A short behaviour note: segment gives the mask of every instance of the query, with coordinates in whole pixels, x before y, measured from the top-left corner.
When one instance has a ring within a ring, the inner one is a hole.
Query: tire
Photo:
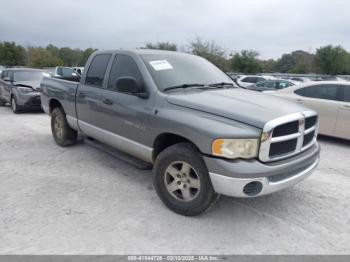
[[[153,171],[153,183],[158,195],[165,205],[171,210],[179,214],[186,216],[195,216],[200,214],[209,208],[217,198],[217,195],[213,189],[207,168],[198,150],[192,145],[188,143],[180,143],[169,147],[160,153],[155,161]]]
[[[6,103],[2,100],[1,95],[2,97],[1,92],[1,88],[0,90],[0,106],[4,106],[5,104]]]
[[[51,114],[51,128],[54,139],[57,145],[64,147],[66,146],[70,146],[76,144],[77,140],[77,131],[73,130],[68,124],[65,113],[61,107],[55,107]]]
[[[11,108],[14,113],[17,114],[19,113],[21,108],[20,107],[17,103],[15,96],[11,96]]]

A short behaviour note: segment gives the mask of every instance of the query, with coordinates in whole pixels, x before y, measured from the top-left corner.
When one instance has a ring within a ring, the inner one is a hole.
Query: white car
[[[241,87],[245,88],[252,85],[256,84],[256,83],[268,80],[272,80],[276,79],[276,78],[272,76],[268,76],[252,75],[247,75],[245,76],[241,76],[241,77],[237,79],[237,84]]]
[[[276,91],[269,91],[268,93],[288,99],[304,105],[317,111],[319,115],[319,133],[325,135],[337,137],[345,139],[350,139],[350,82],[330,81],[323,81],[321,82],[312,82]]]

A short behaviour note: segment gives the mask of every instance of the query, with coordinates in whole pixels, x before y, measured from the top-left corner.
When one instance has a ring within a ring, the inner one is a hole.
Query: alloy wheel
[[[165,172],[164,178],[164,182],[167,190],[170,194],[172,196],[176,199],[182,201],[188,202],[194,200],[198,195],[200,191],[200,180],[198,175],[196,171],[190,164],[183,161],[177,161],[170,164],[167,168]]]

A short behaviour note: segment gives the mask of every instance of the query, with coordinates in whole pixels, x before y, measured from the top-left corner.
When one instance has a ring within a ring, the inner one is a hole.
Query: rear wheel
[[[173,211],[182,215],[189,216],[194,216],[203,212],[209,208],[217,197],[217,195],[213,189],[207,168],[198,150],[192,145],[188,143],[181,143],[169,147],[159,154],[154,165],[154,185],[158,195],[166,206]]]
[[[55,107],[51,114],[51,128],[54,139],[56,143],[60,146],[69,146],[75,144],[77,141],[77,131],[73,130],[68,124],[66,117],[66,115],[61,107]]]

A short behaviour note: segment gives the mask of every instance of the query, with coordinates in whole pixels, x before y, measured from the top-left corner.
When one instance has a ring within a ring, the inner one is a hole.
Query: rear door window
[[[68,68],[61,68],[61,76],[65,77],[69,77],[74,76],[72,75],[76,72],[72,69]]]
[[[311,86],[299,89],[294,92],[297,94],[306,97],[329,100],[339,101],[340,99],[339,93],[340,91],[339,87],[336,85],[317,85],[315,86]]]
[[[111,58],[111,54],[99,54],[101,55],[96,55],[91,62],[90,66],[87,73],[85,84],[97,87],[102,87],[105,75],[106,70],[110,59]]]

